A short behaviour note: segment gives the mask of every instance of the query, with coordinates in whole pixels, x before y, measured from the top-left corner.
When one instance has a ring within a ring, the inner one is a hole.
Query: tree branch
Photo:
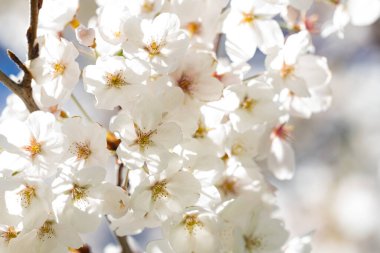
[[[24,73],[23,79],[19,84],[13,81],[4,73],[0,70],[0,82],[10,89],[13,93],[20,97],[29,111],[31,112],[39,110],[39,109],[33,98],[32,93],[31,83],[33,78],[29,70],[25,65],[13,52],[8,50],[8,56]],[[28,51],[28,60],[32,60],[38,57],[39,53],[39,48],[38,43],[36,43],[38,23],[38,19],[39,11],[42,6],[43,0],[30,0],[30,25],[27,31]]]
[[[127,236],[117,236],[117,240],[118,240],[120,245],[122,249],[122,253],[133,253],[133,252],[130,247],[127,241]]]
[[[27,31],[28,51],[28,60],[32,60],[38,57],[39,53],[39,48],[38,43],[36,43],[37,34],[38,22],[39,11],[42,6],[43,0],[30,0],[30,25]]]

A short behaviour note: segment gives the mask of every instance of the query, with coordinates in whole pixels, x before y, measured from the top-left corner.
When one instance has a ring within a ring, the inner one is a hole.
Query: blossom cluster
[[[16,97],[10,96],[0,119],[0,252],[67,252],[83,245],[80,234],[95,231],[104,215],[109,220],[111,229],[119,236],[139,234],[146,228],[161,228],[163,236],[161,240],[151,242],[145,250],[149,253],[169,252],[188,253],[226,252],[285,253],[307,252],[308,246],[304,238],[290,238],[282,221],[276,214],[276,191],[268,180],[271,175],[281,180],[292,179],[295,166],[295,157],[290,141],[292,127],[290,122],[293,117],[307,118],[328,108],[331,102],[330,80],[331,75],[326,58],[316,54],[312,41],[315,25],[306,13],[314,2],[310,0],[149,0],[122,1],[98,0],[96,14],[85,26],[76,17],[79,0],[44,0],[40,13],[39,34],[39,56],[27,63],[32,76],[33,97],[41,110],[30,114]],[[328,1],[336,11],[333,23],[327,24],[322,34],[343,33],[343,29],[350,21],[355,25],[368,25],[380,17],[380,1],[376,0],[358,0],[336,1]],[[108,125],[103,125],[71,114],[65,107],[79,81],[83,83],[83,89],[95,98],[94,108],[108,110],[113,115]],[[247,77],[252,68],[247,62],[260,51],[265,57],[265,71],[252,77]],[[93,55],[92,63],[83,66],[78,63],[78,57],[85,49]],[[116,174],[111,164],[116,164],[122,183],[116,186],[107,175]],[[65,27],[74,29],[77,39],[71,41],[63,37]],[[229,59],[220,58],[223,47]],[[371,12],[363,14],[369,8]]]

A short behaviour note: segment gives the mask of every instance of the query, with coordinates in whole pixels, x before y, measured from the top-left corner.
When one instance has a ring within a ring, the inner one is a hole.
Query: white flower
[[[79,0],[44,0],[41,8],[39,14],[39,28],[48,32],[56,33],[63,31],[65,26],[73,19],[79,7]]]
[[[222,11],[226,4],[226,0],[173,0],[170,6],[170,11],[178,15],[181,22],[181,29],[185,29],[191,40],[191,44],[195,47],[213,49],[214,47],[214,39],[220,31],[222,20],[221,15]]]
[[[134,28],[130,31],[133,36],[123,44],[124,55],[128,57],[137,57],[144,61],[149,62],[155,72],[162,74],[169,73],[175,70],[180,62],[185,53],[188,46],[188,37],[184,31],[180,30],[180,22],[178,18],[175,14],[163,13],[155,17],[154,21],[146,20],[142,20],[140,25]]]
[[[91,28],[88,28],[82,25],[79,25],[75,30],[76,37],[79,43],[82,45],[89,47],[93,47],[96,45],[95,38],[95,29]]]
[[[268,155],[268,167],[278,179],[283,180],[288,180],[292,178],[294,173],[295,167],[295,157],[294,152],[289,142],[290,134],[292,127],[284,123],[277,126],[273,129],[271,136],[271,142],[270,151]]]
[[[323,27],[322,34],[323,37],[326,37],[336,32],[340,38],[344,38],[344,28],[350,23],[356,26],[365,26],[373,24],[380,16],[380,0],[345,0],[343,1],[337,1],[337,6],[333,18],[332,22],[328,23]]]
[[[17,150],[9,150],[9,152],[14,153],[27,161],[35,167],[25,169],[27,173],[41,176],[54,173],[57,165],[60,161],[62,155],[64,143],[63,135],[55,118],[52,114],[39,111],[36,111],[29,115],[26,121],[22,122],[14,120],[10,120],[2,124],[0,128],[0,133],[6,136],[8,142],[17,148]]]
[[[105,167],[110,154],[107,149],[106,134],[106,130],[97,124],[95,123],[88,123],[78,117],[66,119],[63,123],[62,130],[65,135],[66,141],[68,145],[64,159],[68,165],[81,169],[81,168],[97,166]]]
[[[17,119],[21,121],[25,120],[29,114],[29,113],[25,105],[22,101],[17,95],[13,94],[12,94],[7,97],[6,103],[6,107],[3,110],[0,117],[0,122],[2,122],[11,119]]]
[[[306,53],[310,47],[310,35],[306,32],[300,32],[289,37],[282,48],[271,51],[266,60],[266,65],[268,72],[268,76],[273,79],[272,83],[277,89],[281,90],[286,88],[292,94],[299,97],[310,97],[310,90],[327,85],[331,78],[331,74],[327,64],[326,58]]]
[[[39,57],[31,61],[30,66],[30,70],[33,76],[32,89],[33,87],[33,97],[39,105],[44,108],[61,104],[69,97],[79,79],[80,73],[79,65],[75,60],[79,55],[78,51],[72,43],[63,38],[59,39],[52,35],[48,35],[44,37],[44,42],[40,44],[40,53]]]
[[[113,45],[119,45],[127,40],[128,38],[127,32],[134,26],[138,19],[131,16],[128,9],[125,4],[121,3],[117,3],[105,5],[100,8],[98,16],[98,26],[99,32],[103,40]]]
[[[23,229],[32,229],[42,225],[47,218],[51,209],[52,193],[50,187],[45,182],[40,179],[27,178],[15,177],[17,178],[12,177],[9,183],[12,184],[9,189],[4,192],[4,198],[9,214],[21,216],[22,218]]]
[[[276,122],[280,115],[279,106],[274,101],[275,92],[272,86],[263,82],[253,80],[247,85],[235,85],[227,87],[224,91],[224,95],[225,103],[231,105],[232,110],[229,114],[230,120],[235,130],[239,132],[244,132],[255,127],[259,124],[263,124]]]
[[[5,225],[1,224],[0,227],[0,251],[3,253],[11,253],[11,251],[10,251],[14,242],[14,239],[17,238],[21,230],[19,227],[11,225]]]
[[[209,53],[202,51],[195,51],[189,50],[183,61],[177,70],[171,74],[173,81],[173,85],[180,87],[187,98],[192,99],[199,101],[205,102],[218,100],[222,96],[223,85],[218,79],[213,76],[216,68],[216,61],[214,57]]]
[[[156,98],[145,96],[143,99],[137,102],[131,112],[122,111],[110,121],[110,130],[116,132],[121,137],[121,143],[118,148],[117,153],[124,163],[133,168],[141,168],[146,165],[150,169],[156,170],[162,166],[166,167],[169,156],[169,150],[182,141],[182,135],[180,127],[176,123],[170,122],[166,122],[163,116],[164,111],[162,109],[159,102]]]
[[[114,109],[114,107],[126,104],[128,102],[135,101],[141,92],[141,86],[148,78],[150,73],[149,68],[145,63],[137,59],[129,60],[119,56],[114,56],[112,57],[104,57],[98,58],[96,65],[88,65],[84,70],[83,75],[83,79],[86,91],[95,95],[96,99],[96,107],[104,109]]]
[[[98,167],[90,167],[75,172],[65,171],[52,183],[53,192],[56,196],[53,202],[53,207],[61,218],[61,221],[72,226],[77,231],[82,233],[96,230],[101,220],[101,215],[105,214],[105,210],[111,211],[118,216],[119,211],[116,209],[122,209],[123,213],[125,211],[126,203],[126,194],[124,197],[116,192],[117,190],[116,185],[112,191],[110,183],[104,182],[105,174],[105,169]],[[108,197],[107,204],[114,203],[110,206],[106,205],[102,202]],[[117,197],[110,197],[105,194],[113,194],[114,190]]]
[[[255,158],[260,158],[262,154],[261,153],[260,145],[263,134],[264,128],[251,129],[243,133],[239,133],[234,130],[230,126],[226,126],[226,136],[224,140],[225,153],[224,155],[227,162],[232,164],[236,163],[248,168],[258,169],[254,159]]]
[[[127,3],[127,7],[128,7],[132,15],[135,15],[139,17],[146,18],[152,18],[156,16],[162,9],[164,5],[165,1],[166,0],[138,0],[136,1],[132,1]]]
[[[174,251],[178,253],[191,253],[193,252],[200,253],[219,252],[220,242],[218,237],[219,233],[219,228],[217,218],[215,214],[206,211],[194,209],[195,210],[190,210],[180,215],[175,216],[165,222],[163,226],[163,230],[164,236],[169,242]]]
[[[56,219],[49,218],[39,227],[32,230],[28,232],[22,233],[16,238],[12,240],[12,244],[10,248],[10,252],[50,253],[53,252],[62,253],[66,253],[69,247],[74,248],[80,248],[83,244],[83,243],[77,232],[71,227],[66,224],[57,223]]]
[[[139,215],[143,217],[147,220],[146,225],[150,227],[160,225],[160,222],[164,221],[176,213],[181,213],[187,207],[189,207],[195,204],[199,198],[201,189],[199,181],[190,173],[185,171],[179,171],[178,165],[168,165],[171,166],[162,172],[147,177],[134,191],[131,197],[131,208]]]
[[[226,223],[224,230],[225,237],[223,242],[226,252],[247,253],[274,253],[281,252],[281,250],[288,238],[288,234],[284,228],[282,222],[279,220],[271,218],[271,209],[259,199],[261,195],[253,194],[247,194],[231,202],[221,211],[220,216]]]
[[[252,58],[255,53],[257,47],[265,53],[271,48],[276,46],[283,45],[284,37],[279,25],[276,20],[271,19],[281,12],[281,6],[271,4],[262,0],[232,0],[230,11],[224,22],[223,30],[226,35],[226,51],[231,60],[235,62],[244,62]]]

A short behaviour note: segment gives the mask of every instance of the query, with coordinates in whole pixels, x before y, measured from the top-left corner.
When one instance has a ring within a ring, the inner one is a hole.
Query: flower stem
[[[82,105],[81,105],[79,101],[75,96],[76,95],[72,94],[71,97],[72,100],[80,111],[81,111],[82,115],[90,122],[94,122],[87,112],[85,110]]]

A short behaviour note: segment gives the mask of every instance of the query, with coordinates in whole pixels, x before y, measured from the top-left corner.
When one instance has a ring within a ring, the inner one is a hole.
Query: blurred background
[[[347,27],[345,34],[345,40],[340,40],[336,35],[324,40],[315,37],[316,53],[327,57],[333,74],[332,87],[334,96],[332,108],[327,112],[315,115],[309,120],[295,120],[292,143],[295,149],[297,161],[297,171],[294,179],[286,182],[274,182],[279,189],[279,201],[287,227],[295,235],[314,233],[313,253],[380,253],[380,21],[370,27]],[[24,35],[27,27],[28,17],[28,5],[26,0],[0,0],[0,68],[7,74],[17,74],[18,70],[6,56],[6,48],[14,51],[20,58],[25,59],[26,40]],[[82,0],[79,18],[87,21],[95,7],[94,0]],[[112,238],[111,233],[104,234],[106,225],[104,223],[99,241],[87,241],[101,250]],[[0,108],[4,107],[9,91],[1,84],[0,89]],[[263,57],[257,56],[254,61],[262,63]],[[76,90],[78,97],[85,96],[81,90]]]

